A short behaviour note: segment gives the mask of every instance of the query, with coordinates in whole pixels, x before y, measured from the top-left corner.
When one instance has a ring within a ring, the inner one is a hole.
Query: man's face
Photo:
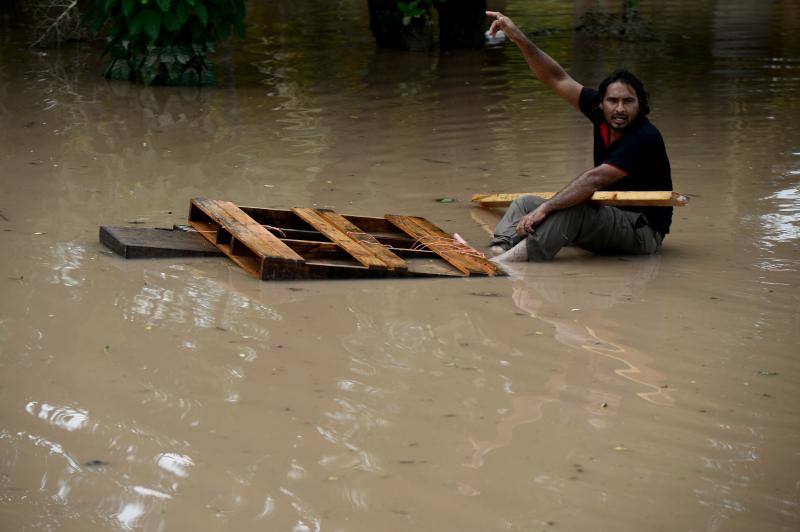
[[[608,85],[604,98],[600,104],[605,120],[613,130],[620,131],[629,125],[635,120],[639,113],[639,102],[635,90],[627,84],[621,81],[617,81]]]

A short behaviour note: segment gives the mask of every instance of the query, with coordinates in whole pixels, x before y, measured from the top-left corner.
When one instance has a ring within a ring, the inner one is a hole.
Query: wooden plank
[[[600,191],[594,193],[590,201],[603,205],[622,206],[673,206],[677,207],[689,205],[689,197],[672,191]],[[473,194],[472,201],[484,207],[508,207],[513,200],[526,195],[532,195],[548,199],[554,196],[556,192],[533,192],[529,193]]]
[[[199,208],[226,230],[237,240],[246,246],[257,256],[263,259],[303,262],[303,258],[288,247],[277,237],[238,208],[235,204],[225,201],[194,198],[191,203]]]
[[[456,244],[453,237],[425,219],[411,216],[386,215],[386,219],[403,231],[419,241],[423,245],[437,254],[467,276],[473,274],[497,275],[502,272],[492,263],[483,258],[459,252],[456,247],[463,247],[477,255],[477,251],[468,246]]]
[[[406,270],[407,266],[404,260],[396,255],[370,234],[365,232],[358,227],[346,218],[331,210],[317,210],[318,213],[325,218],[328,222],[337,227],[346,234],[359,242],[368,249],[391,270],[393,269]]]
[[[189,223],[237,264],[253,275],[262,279],[281,278],[293,278],[302,277],[304,270],[304,259],[271,233],[230,202],[200,198],[196,198],[191,201]]]
[[[286,229],[311,229],[308,223],[301,219],[292,210],[284,209],[264,208],[245,206],[238,206],[247,214],[260,223]],[[365,232],[375,235],[377,233],[393,233],[397,235],[401,235],[404,233],[398,233],[396,228],[382,217],[373,217],[345,214],[341,215]]]
[[[119,227],[101,226],[99,236],[100,242],[116,253],[126,258],[190,257],[195,256],[216,256],[224,254],[194,230],[190,232],[170,229],[133,227]]]
[[[388,265],[377,256],[374,251],[346,233],[341,229],[332,223],[318,210],[311,208],[304,208],[298,207],[292,209],[296,214],[346,251],[361,264],[366,267],[372,269],[388,269]]]
[[[483,257],[482,254],[470,246],[465,244],[461,244],[456,246],[467,253],[460,253],[460,256],[472,264],[476,269],[482,271],[485,275],[494,276],[502,271],[492,262]],[[452,235],[449,234],[426,219],[419,217],[412,217],[416,222],[431,234],[441,239],[453,239]]]

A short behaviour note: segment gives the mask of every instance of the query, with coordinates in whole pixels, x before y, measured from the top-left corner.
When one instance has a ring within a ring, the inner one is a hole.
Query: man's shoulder
[[[660,131],[658,129],[650,120],[643,116],[642,122],[636,130],[632,132],[632,137],[635,137],[638,142],[664,144],[664,141]]]
[[[590,87],[584,86],[581,91],[579,98],[579,109],[588,119],[597,125],[602,119],[602,114],[597,107],[598,99],[598,91]]]

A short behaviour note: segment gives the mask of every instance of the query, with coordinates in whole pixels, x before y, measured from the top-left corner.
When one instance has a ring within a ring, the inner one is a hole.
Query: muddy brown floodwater
[[[478,244],[492,218],[469,207],[472,192],[554,190],[591,164],[591,132],[585,120],[532,80],[518,51],[510,46],[473,52],[410,54],[375,49],[361,0],[299,0],[251,5],[249,37],[219,54],[221,86],[209,90],[153,88],[98,80],[98,47],[78,44],[44,52],[26,49],[21,31],[4,29],[0,39],[0,521],[2,530],[438,530],[771,531],[800,529],[800,110],[800,9],[795,1],[652,0],[641,4],[665,40],[641,45],[588,41],[568,31],[587,2],[507,0],[506,11],[537,38],[581,82],[594,85],[615,66],[628,66],[643,77],[653,97],[652,119],[667,139],[676,190],[693,195],[690,207],[679,209],[661,254],[648,258],[606,258],[567,253],[551,263],[516,265],[509,279],[258,282],[222,258],[125,261],[98,244],[99,224],[167,226],[187,220],[189,198],[200,195],[264,207],[331,206],[340,212],[380,216],[388,212],[422,215]]]

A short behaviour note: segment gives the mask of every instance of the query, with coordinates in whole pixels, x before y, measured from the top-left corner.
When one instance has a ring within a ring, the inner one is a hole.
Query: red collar
[[[603,142],[605,147],[608,148],[612,144],[611,131],[607,123],[604,122],[600,124],[600,131]],[[619,139],[614,139],[617,140]]]

